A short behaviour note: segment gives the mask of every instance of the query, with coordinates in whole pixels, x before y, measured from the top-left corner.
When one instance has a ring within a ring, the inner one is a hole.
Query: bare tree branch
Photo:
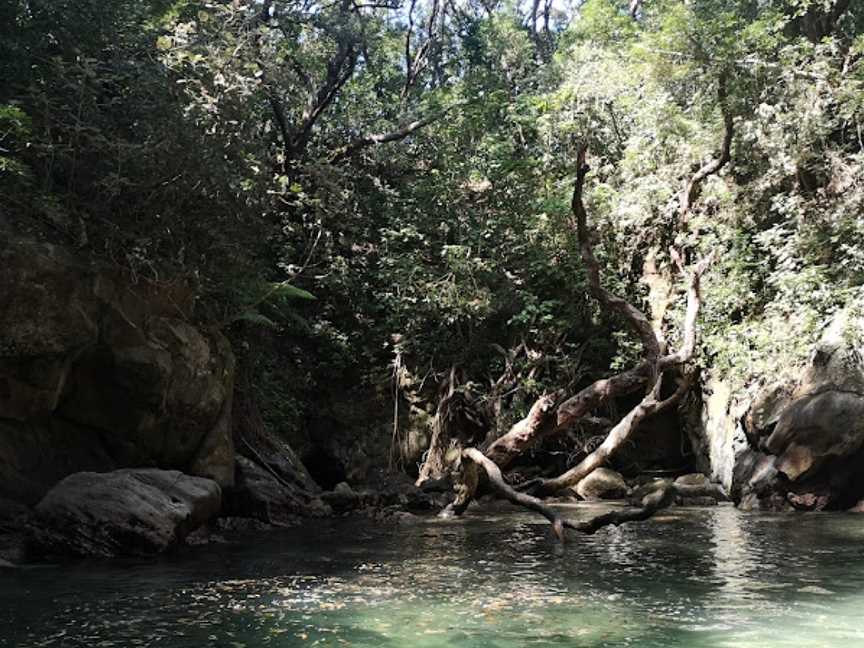
[[[582,258],[586,271],[590,289],[595,298],[605,307],[622,315],[630,326],[639,337],[643,346],[646,362],[651,366],[655,365],[660,353],[660,345],[649,319],[637,308],[622,298],[611,293],[602,286],[598,261],[594,255],[592,237],[587,224],[587,213],[584,206],[583,197],[584,180],[590,168],[586,163],[587,146],[582,145],[577,153],[577,172],[571,204],[574,228],[577,234]]]
[[[436,20],[440,14],[442,18],[442,30],[443,28],[443,18],[446,8],[441,6],[440,0],[432,0],[432,5],[426,26],[426,35],[425,40],[413,56],[411,52],[411,41],[414,31],[413,13],[416,6],[416,0],[412,0],[408,12],[408,27],[406,31],[404,52],[405,58],[406,77],[400,96],[404,101],[420,74],[426,67],[428,63],[428,56],[436,40]]]
[[[555,535],[561,543],[565,541],[565,529],[571,529],[586,534],[594,534],[600,529],[606,526],[650,519],[657,512],[672,505],[678,497],[691,497],[708,496],[723,500],[728,498],[720,486],[715,484],[701,485],[684,485],[665,480],[661,480],[648,486],[645,494],[640,497],[639,508],[610,511],[580,523],[575,523],[562,516],[553,508],[543,503],[540,499],[516,490],[506,483],[498,466],[476,448],[468,448],[462,451],[462,462],[470,462],[474,465],[469,468],[474,475],[472,480],[475,491],[478,480],[476,475],[477,469],[482,469],[487,477],[487,484],[494,492],[512,503],[538,513],[547,519],[551,524]]]
[[[468,448],[462,451],[463,461],[471,461],[483,468],[488,478],[488,482],[492,489],[504,498],[513,503],[543,515],[551,523],[556,536],[562,543],[564,540],[564,527],[577,528],[573,524],[567,521],[536,497],[517,491],[506,483],[498,466],[477,449],[473,448]]]
[[[573,207],[583,260],[587,268],[592,291],[602,303],[611,304],[630,319],[632,326],[638,330],[648,352],[645,359],[635,367],[611,377],[596,381],[550,411],[548,403],[553,396],[545,396],[536,403],[527,417],[512,427],[509,432],[486,448],[486,455],[500,467],[504,468],[523,452],[545,438],[558,434],[615,396],[630,394],[657,383],[656,376],[667,370],[690,361],[696,350],[697,321],[701,302],[701,279],[712,259],[710,255],[695,265],[690,273],[687,296],[687,310],[684,320],[681,346],[678,351],[659,357],[660,345],[652,326],[641,312],[622,299],[609,294],[600,283],[600,270],[592,249],[586,221],[585,208],[581,198],[582,183],[588,170],[582,157],[582,178],[578,177],[573,199]],[[678,268],[684,273],[683,261]],[[537,412],[544,412],[541,419]]]
[[[376,145],[402,140],[419,130],[439,120],[456,108],[464,105],[468,102],[458,102],[442,110],[437,111],[423,118],[406,123],[392,131],[386,133],[366,135],[356,139],[340,149],[329,159],[332,164],[351,157],[361,150]]]
[[[603,466],[628,439],[643,420],[668,408],[679,401],[691,386],[691,379],[682,380],[673,395],[664,400],[659,400],[659,392],[662,381],[662,375],[654,383],[652,389],[635,408],[613,427],[602,444],[577,465],[556,478],[544,480],[526,485],[533,493],[548,495],[575,486],[597,468]]]
[[[328,61],[326,76],[315,94],[311,97],[303,113],[299,124],[294,130],[295,134],[291,141],[290,148],[287,152],[289,158],[296,158],[304,153],[311,137],[313,129],[317,121],[335,99],[338,93],[353,75],[357,64],[357,44],[351,36],[344,36],[340,39],[337,51],[333,58]]]
[[[680,196],[679,215],[681,223],[686,223],[693,204],[697,198],[703,182],[710,176],[719,172],[731,159],[731,149],[734,133],[734,122],[731,110],[728,105],[728,99],[727,86],[728,76],[725,71],[720,74],[718,81],[718,100],[724,123],[724,134],[719,156],[702,166],[690,179]]]

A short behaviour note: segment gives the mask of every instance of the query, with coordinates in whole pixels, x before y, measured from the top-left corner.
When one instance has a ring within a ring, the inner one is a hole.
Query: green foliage
[[[633,362],[641,351],[628,331],[591,301],[569,219],[574,157],[578,145],[589,144],[588,208],[607,287],[644,307],[643,263],[650,249],[665,266],[670,244],[694,258],[713,249],[718,259],[705,284],[703,360],[743,384],[770,373],[774,364],[793,370],[829,314],[859,298],[864,284],[864,15],[856,5],[828,25],[832,2],[801,0],[660,0],[644,3],[638,21],[630,17],[624,0],[588,0],[571,14],[551,16],[549,31],[532,29],[519,5],[488,9],[476,1],[434,10],[429,2],[416,2],[406,60],[407,8],[359,8],[349,3],[272,2],[273,14],[262,15],[263,3],[50,1],[4,3],[0,12],[0,182],[16,227],[155,278],[184,275],[199,285],[197,318],[223,326],[265,388],[269,423],[298,427],[315,391],[346,380],[375,385],[396,355],[418,382],[441,378],[457,365],[482,393],[507,369],[501,352],[519,350],[513,371],[540,367],[518,385],[511,416],[542,391],[575,385]],[[676,216],[676,201],[688,177],[719,152],[725,112],[735,120],[732,162],[704,183],[685,227]],[[339,155],[365,136],[387,133],[448,107],[447,115],[389,143],[358,146],[346,160]],[[684,295],[679,295],[668,319],[673,344]]]
[[[0,105],[0,181],[8,180],[10,176],[22,181],[27,180],[31,177],[30,170],[15,154],[20,154],[20,149],[30,132],[31,121],[27,114],[17,106],[11,105]]]

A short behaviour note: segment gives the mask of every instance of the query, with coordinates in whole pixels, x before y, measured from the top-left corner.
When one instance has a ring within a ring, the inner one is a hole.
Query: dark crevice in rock
[[[325,450],[319,447],[314,447],[310,452],[303,456],[302,461],[314,481],[318,484],[325,490],[331,490],[339,483],[346,481],[347,477],[346,469],[340,461]]]

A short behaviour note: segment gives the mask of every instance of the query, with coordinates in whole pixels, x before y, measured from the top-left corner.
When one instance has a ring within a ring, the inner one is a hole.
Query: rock
[[[32,540],[39,551],[46,554],[93,556],[149,555],[159,553],[181,543],[188,534],[219,512],[221,504],[221,489],[217,483],[209,479],[190,476],[179,472],[154,469],[124,469],[106,473],[80,472],[64,478],[36,505]]]
[[[777,458],[756,450],[749,449],[739,454],[734,469],[731,494],[734,501],[743,502],[746,498],[747,504],[747,510],[771,510],[778,502],[784,509],[788,506],[784,498],[773,498],[774,492],[778,483],[778,474],[775,464]]]
[[[318,498],[285,480],[279,480],[272,473],[246,457],[236,456],[236,477],[234,486],[225,488],[223,514],[232,517],[249,517],[274,526],[295,526],[298,522],[298,515],[320,515],[322,505]]]
[[[102,321],[102,343],[77,361],[70,372],[58,416],[89,429],[99,430],[107,452],[120,466],[152,465],[183,468],[217,480],[226,486],[233,478],[233,446],[229,432],[230,400],[233,384],[234,359],[227,344],[217,335],[205,335],[184,321],[173,317],[150,317],[138,323],[129,322],[117,313],[111,313]]]
[[[315,397],[319,400],[317,414],[299,431],[292,431],[287,440],[300,456],[315,481],[326,490],[332,490],[339,482],[346,481],[356,485],[369,482],[370,475],[377,467],[388,465],[393,434],[393,390],[391,385],[369,385],[360,377],[339,376],[322,387]],[[400,436],[413,426],[411,419],[413,410],[403,398],[399,398],[398,415]]]
[[[864,499],[858,501],[855,505],[848,509],[849,512],[856,513],[864,513]]]
[[[364,502],[383,507],[398,506],[405,510],[423,511],[440,510],[453,496],[453,486],[452,481],[449,477],[441,480],[427,480],[419,487],[415,484],[413,479],[403,472],[382,470],[371,472],[372,479],[365,484],[369,489],[360,494]]]
[[[678,485],[708,487],[711,483],[707,476],[701,473],[693,473],[681,476],[675,479],[674,483]]]
[[[12,565],[24,563],[28,560],[27,541],[27,527],[31,511],[26,507],[14,501],[0,498],[0,561]]]
[[[829,496],[825,494],[807,493],[800,494],[791,492],[787,494],[787,499],[794,508],[798,510],[813,511],[820,511],[825,509],[828,505],[830,501]]]
[[[576,488],[577,494],[584,500],[593,501],[605,499],[621,499],[626,497],[628,490],[627,486],[621,474],[606,468],[597,468],[580,482]]]
[[[256,519],[247,517],[220,517],[214,523],[214,528],[220,531],[230,533],[238,532],[243,533],[255,531],[265,531],[274,530],[274,526]]]
[[[829,458],[841,458],[854,454],[864,443],[864,396],[854,393],[831,390],[808,395],[794,401],[784,410],[773,432],[764,443],[766,451],[778,457],[777,468],[793,482],[815,472]]]
[[[742,508],[764,510],[789,510],[794,507],[802,510],[847,509],[864,497],[864,474],[859,470],[864,453],[864,320],[850,309],[838,313],[824,332],[797,380],[771,383],[757,391],[750,401],[734,398],[724,382],[709,378],[704,387],[703,430],[711,459],[711,478],[720,480],[732,497]]]
[[[864,454],[864,362],[861,357],[864,346],[864,320],[854,317],[847,311],[841,311],[826,329],[796,384],[786,392],[774,388],[782,397],[758,395],[748,420],[759,421],[764,431],[759,438],[759,450],[767,457],[760,461],[759,488],[753,485],[756,474],[750,477],[743,490],[751,490],[771,505],[806,510],[821,510],[827,508],[847,508],[864,496],[864,482],[859,467]],[[767,408],[766,403],[777,403]]]
[[[349,484],[345,482],[340,482],[342,483],[337,484],[333,490],[333,493],[336,494],[347,497],[352,497],[356,496],[356,494]]]
[[[58,247],[11,242],[4,236],[0,242],[0,317],[0,417],[20,421],[25,421],[50,414],[58,404],[74,358],[98,342],[99,303],[92,298],[92,281],[79,279],[89,274],[88,269]]]
[[[754,493],[749,493],[743,496],[738,504],[738,508],[743,511],[759,511],[786,512],[794,510],[792,506],[782,494],[777,492],[771,492],[761,497]]]
[[[30,509],[26,506],[16,501],[0,497],[0,528],[9,524],[16,524],[20,523],[28,517],[30,513]]]
[[[154,283],[125,276],[117,270],[84,263],[59,247],[0,236],[0,398],[0,495],[32,506],[59,480],[79,471],[107,471],[118,467],[161,466],[211,478],[228,486],[234,475],[234,453],[230,427],[234,358],[228,341],[218,332],[200,330],[190,323],[194,291],[181,282]]]
[[[345,482],[340,482],[332,491],[328,491],[321,494],[321,498],[325,503],[333,508],[337,512],[343,512],[359,508],[363,503],[361,495],[356,492]]]
[[[117,464],[106,451],[98,431],[85,428],[57,418],[50,418],[44,421],[21,422],[9,420],[0,420],[0,496],[27,506],[34,506],[51,487],[64,477],[72,473],[83,471],[106,472],[117,468]]]
[[[792,482],[803,480],[817,473],[826,461],[850,457],[864,445],[864,362],[861,357],[864,346],[864,320],[854,318],[848,311],[842,311],[832,321],[823,334],[792,394],[791,401],[779,416],[775,429],[765,441],[764,448],[767,452],[778,457],[776,468]]]
[[[744,427],[751,445],[758,446],[761,439],[772,432],[779,420],[781,415],[791,401],[791,387],[786,381],[775,382],[760,390],[754,398],[744,418]]]
[[[368,516],[375,521],[396,524],[415,524],[421,521],[421,517],[409,512],[397,509],[399,507],[388,507],[384,508],[372,507],[362,511]]]
[[[431,479],[424,481],[422,485],[419,488],[425,493],[448,493],[452,491],[454,486],[452,478],[448,476],[438,479]]]
[[[211,544],[226,544],[227,540],[222,535],[215,533],[209,524],[204,524],[187,535],[184,539],[184,543],[188,546],[193,547]]]
[[[718,501],[716,498],[708,496],[700,496],[698,497],[685,497],[677,498],[677,504],[681,506],[697,507],[714,506],[718,505]]]

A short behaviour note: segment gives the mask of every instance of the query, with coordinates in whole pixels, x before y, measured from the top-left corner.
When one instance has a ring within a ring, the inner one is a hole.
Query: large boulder
[[[234,449],[230,431],[234,359],[229,343],[220,333],[201,329],[191,323],[194,290],[182,282],[155,283],[109,268],[85,263],[62,248],[0,236],[0,398],[0,496],[34,505],[57,480],[77,471],[108,471],[117,467],[164,467],[211,478],[223,485],[231,484],[234,474]]]
[[[627,496],[628,488],[622,474],[606,468],[598,468],[580,481],[576,488],[577,493],[583,500],[594,501],[608,499],[622,499]]]
[[[219,512],[221,505],[221,489],[215,481],[178,472],[153,469],[124,469],[106,473],[80,472],[64,478],[36,506],[33,524],[33,540],[38,552],[54,555],[100,556],[145,555],[159,553],[181,543],[187,535]]]
[[[788,403],[777,418],[776,426],[764,442],[764,450],[778,458],[777,469],[793,482],[815,474],[828,459],[841,459],[853,455],[864,443],[864,361],[862,357],[864,337],[864,321],[852,317],[846,312],[842,312],[832,322],[823,335]]]
[[[363,494],[354,491],[349,484],[342,482],[335,486],[332,491],[326,491],[322,493],[321,497],[324,502],[338,512],[343,512],[358,508],[364,504]]]

